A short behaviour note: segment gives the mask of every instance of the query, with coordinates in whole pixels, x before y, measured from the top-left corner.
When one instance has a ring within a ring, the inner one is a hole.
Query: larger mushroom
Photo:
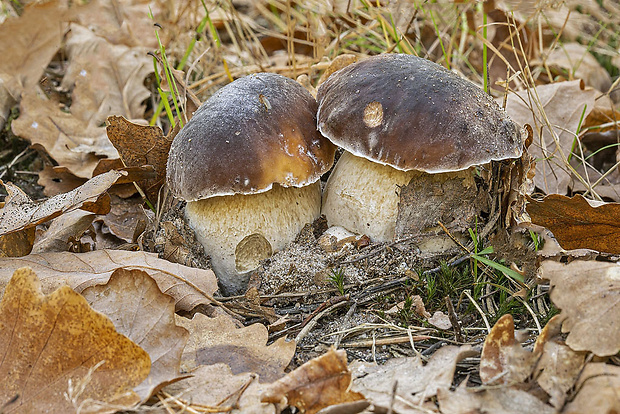
[[[475,185],[470,167],[522,156],[524,134],[490,96],[470,82],[430,61],[410,55],[384,54],[355,63],[335,73],[319,88],[317,98],[319,104],[318,127],[322,134],[346,151],[339,160],[329,178],[324,193],[322,210],[331,225],[339,225],[355,232],[367,234],[373,241],[385,242],[395,239],[400,189],[412,180],[431,180],[429,173],[460,181],[463,188],[469,188]],[[422,213],[431,217],[433,211]]]
[[[321,196],[319,177],[333,165],[335,147],[318,132],[316,126],[317,102],[303,87],[294,81],[277,74],[259,73],[239,79],[219,90],[198,109],[193,117],[175,138],[171,147],[167,169],[167,181],[176,197],[187,201],[185,212],[186,219],[209,256],[223,292],[229,294],[241,293],[247,284],[249,272],[257,267],[261,261],[293,240],[306,223],[312,222],[320,214]]]

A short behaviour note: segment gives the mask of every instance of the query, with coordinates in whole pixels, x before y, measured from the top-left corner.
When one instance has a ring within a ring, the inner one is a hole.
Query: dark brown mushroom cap
[[[496,103],[490,96],[470,82],[428,60],[409,55],[385,54],[372,57],[346,67],[333,75],[319,87],[317,98],[319,103],[318,122],[319,131],[333,142],[356,155],[403,170],[417,170],[433,173],[461,170],[495,160],[519,157],[523,150],[523,138],[519,128]]]
[[[193,201],[219,195],[260,193],[269,190],[274,182],[286,187],[301,187],[315,182],[333,164],[335,147],[319,133],[316,127],[317,102],[300,84],[286,77],[270,73],[260,73],[241,78],[222,88],[200,106],[192,118],[174,139],[170,151],[167,168],[167,180],[176,196],[187,201]]]

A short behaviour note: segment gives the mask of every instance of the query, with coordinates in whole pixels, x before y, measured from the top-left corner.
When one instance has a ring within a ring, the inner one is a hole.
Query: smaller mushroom
[[[333,165],[335,147],[316,130],[316,101],[303,87],[294,81],[277,74],[259,73],[236,80],[219,90],[198,109],[193,117],[174,139],[170,152],[167,170],[167,181],[176,197],[186,201],[185,216],[211,261],[223,292],[228,295],[242,292],[247,284],[250,272],[275,251],[283,248],[293,240],[306,223],[311,222],[320,215],[321,192],[318,178]]]
[[[338,71],[319,87],[317,97],[319,102],[318,127],[323,135],[345,150],[331,174],[324,190],[322,211],[331,225],[340,225],[353,232],[367,234],[373,241],[386,242],[403,235],[397,228],[401,188],[416,180],[416,189],[435,197],[432,202],[420,202],[418,216],[423,222],[406,224],[410,231],[413,226],[421,233],[446,218],[437,217],[437,204],[448,198],[457,199],[477,188],[470,167],[522,156],[524,136],[517,126],[490,96],[470,82],[434,63],[411,55],[385,54],[366,59]],[[450,194],[447,189],[456,187],[445,182],[458,183],[460,194]]]

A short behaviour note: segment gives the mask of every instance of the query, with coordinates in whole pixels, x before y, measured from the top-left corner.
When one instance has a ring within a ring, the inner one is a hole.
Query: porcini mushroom
[[[374,241],[385,242],[394,239],[399,203],[399,188],[408,184],[415,175],[416,181],[432,174],[456,174],[464,187],[474,186],[474,180],[468,168],[494,161],[521,157],[523,149],[523,136],[521,131],[491,97],[473,84],[437,64],[415,56],[398,54],[384,54],[369,58],[341,69],[319,87],[317,98],[319,103],[318,128],[324,136],[345,150],[331,174],[324,190],[322,211],[330,225],[339,225],[351,231],[366,234]]]
[[[175,138],[171,147],[167,168],[167,181],[176,197],[186,201],[185,217],[211,261],[224,294],[240,293],[247,284],[249,272],[257,267],[261,261],[293,240],[306,223],[311,222],[320,215],[321,194],[318,178],[333,165],[335,147],[318,132],[316,126],[317,102],[303,87],[294,81],[277,74],[259,73],[239,79],[222,88],[203,104]]]

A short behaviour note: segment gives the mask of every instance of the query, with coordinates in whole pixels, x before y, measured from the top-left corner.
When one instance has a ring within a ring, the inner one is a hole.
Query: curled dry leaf
[[[552,261],[544,261],[541,266],[542,278],[549,279],[553,289],[550,295],[552,301],[558,308],[562,310],[561,315],[564,319],[562,330],[569,333],[565,343],[572,349],[578,351],[589,351],[600,356],[616,355],[620,350],[620,330],[616,327],[620,316],[620,264],[595,261],[582,261],[576,260],[568,264],[564,264]]]
[[[359,393],[372,402],[375,407],[380,407],[385,410],[391,407],[398,413],[421,413],[426,411],[415,407],[434,397],[440,389],[449,389],[452,383],[456,365],[460,361],[467,357],[477,355],[470,345],[460,346],[446,346],[435,352],[427,364],[423,366],[421,359],[417,357],[397,358],[391,359],[382,365],[357,361],[351,363],[351,369],[353,376],[352,390]],[[395,393],[396,399],[392,400]]]
[[[284,370],[290,362],[295,352],[296,345],[294,341],[287,341],[282,337],[269,346],[266,345],[268,338],[268,332],[265,326],[257,323],[246,327],[238,328],[231,318],[224,315],[212,318],[196,313],[192,320],[177,316],[177,324],[187,329],[191,334],[182,356],[182,366],[184,371],[189,371],[200,365],[212,365],[218,363],[225,363],[230,367],[233,374],[248,372],[257,373],[262,381],[272,382],[284,376]]]
[[[82,207],[87,203],[95,202],[124,173],[116,171],[112,171],[92,178],[83,185],[68,193],[60,194],[42,202],[35,202],[19,188],[9,183],[4,184],[8,193],[4,207],[0,211],[0,235],[35,226],[69,211]]]
[[[211,412],[222,412],[234,414],[276,414],[276,405],[261,402],[260,395],[266,385],[260,384],[256,374],[246,373],[235,375],[227,364],[220,364],[201,366],[192,371],[192,376],[170,385],[163,389],[169,394],[175,397],[169,403],[173,408],[177,399],[191,402],[198,405],[203,409],[207,407],[212,408]],[[178,406],[179,410],[188,409],[184,406]]]
[[[266,387],[261,398],[263,402],[287,404],[298,408],[301,412],[313,414],[327,406],[365,399],[362,395],[350,390],[351,380],[351,373],[347,366],[347,359],[345,350],[336,350],[332,348],[327,353],[307,362],[282,378]]]
[[[600,363],[588,363],[582,372],[576,388],[578,392],[574,399],[566,405],[562,412],[566,414],[599,413],[615,413],[620,412],[620,367],[608,364]]]
[[[163,135],[161,128],[157,127],[139,125],[131,122],[120,116],[110,116],[107,120],[108,125],[106,129],[108,137],[118,151],[125,165],[137,167],[148,165],[152,165],[156,173],[156,177],[145,182],[143,188],[146,193],[149,200],[156,201],[159,189],[165,180],[168,154],[173,137]]]
[[[495,324],[486,338],[483,348],[480,361],[480,377],[483,384],[507,384],[523,382],[531,373],[536,363],[538,356],[524,349],[515,339],[514,322],[512,315],[507,314],[502,316]]]
[[[151,253],[114,250],[97,250],[92,252],[78,254],[66,252],[56,253],[33,254],[20,258],[0,258],[0,292],[4,291],[13,271],[21,267],[28,266],[37,272],[41,281],[44,293],[48,293],[64,285],[68,285],[78,292],[82,292],[86,287],[107,283],[112,273],[117,269],[138,269],[146,271],[157,283],[161,291],[174,298],[176,310],[190,311],[198,305],[208,305],[214,303],[212,296],[217,289],[217,281],[212,271],[191,268],[159,259],[156,254]]]
[[[96,216],[95,214],[86,212],[81,210],[76,210],[66,213],[54,219],[47,230],[42,237],[37,240],[33,247],[32,252],[34,254],[49,252],[57,252],[70,251],[71,243],[78,241],[91,225]]]
[[[596,95],[601,94],[593,89],[584,88],[581,80],[566,82],[559,82],[547,85],[537,86],[535,91],[530,89],[508,95],[506,110],[511,118],[521,125],[530,124],[534,131],[534,142],[527,150],[538,161],[536,167],[537,173],[534,179],[535,185],[546,193],[551,194],[555,193],[566,194],[571,178],[567,170],[562,154],[567,158],[570,154],[578,125],[583,113],[587,116],[590,111],[594,108]],[[550,130],[549,124],[558,138],[558,142],[554,140]],[[539,133],[542,127],[542,137]],[[565,104],[571,102],[570,107]],[[540,112],[544,110],[544,117]],[[546,116],[548,125],[544,120]],[[540,108],[536,103],[540,102]]]
[[[21,257],[27,255],[32,251],[35,240],[35,227],[30,227],[22,230],[0,236],[0,257]]]
[[[115,330],[111,321],[103,315],[93,310],[82,296],[65,286],[46,296],[41,293],[41,287],[36,275],[31,269],[23,268],[16,271],[5,291],[0,307],[0,397],[2,404],[16,397],[14,402],[2,408],[4,413],[19,412],[72,412],[82,403],[90,399],[129,408],[140,400],[131,390],[149,374],[150,362],[148,354],[138,346]],[[77,393],[78,383],[85,386],[83,391]],[[87,406],[82,412],[91,412]]]
[[[68,192],[84,184],[88,180],[76,176],[70,172],[68,168],[60,166],[53,167],[48,165],[46,165],[43,170],[39,172],[38,184],[44,187],[44,194],[49,197]]]
[[[589,249],[616,254],[620,253],[620,203],[607,203],[597,207],[592,207],[584,197],[577,195],[571,198],[557,194],[546,196],[541,202],[530,198],[527,210],[533,223],[548,228],[554,235],[564,249]]]
[[[102,313],[110,318],[118,332],[126,336],[149,354],[151,362],[150,375],[133,390],[139,395],[144,403],[158,387],[179,377],[181,356],[189,335],[185,329],[176,325],[174,319],[174,300],[160,291],[155,281],[145,271],[118,269],[112,273],[107,284],[94,286],[85,289],[82,293],[92,308]]]

